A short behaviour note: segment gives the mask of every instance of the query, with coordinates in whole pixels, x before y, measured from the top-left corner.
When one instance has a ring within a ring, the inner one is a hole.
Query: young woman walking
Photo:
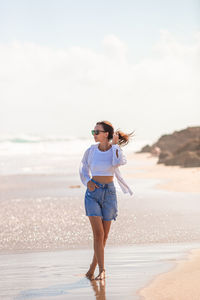
[[[100,121],[102,122],[97,122],[95,127],[92,131],[96,144],[91,145],[85,152],[81,162],[79,171],[81,180],[87,188],[85,194],[85,208],[86,214],[89,218],[93,232],[94,244],[94,254],[92,262],[88,271],[85,275],[90,280],[100,280],[105,278],[104,257],[104,249],[110,228],[112,220],[116,220],[117,214],[117,202],[116,189],[113,181],[114,175],[115,175],[123,192],[132,195],[133,193],[122,177],[118,167],[127,163],[127,161],[120,146],[126,145],[133,133],[127,134],[120,131],[114,132],[114,129],[111,123],[107,121]],[[99,272],[98,276],[94,278],[94,274],[97,263],[99,268]],[[92,179],[90,176],[90,171],[92,175]]]

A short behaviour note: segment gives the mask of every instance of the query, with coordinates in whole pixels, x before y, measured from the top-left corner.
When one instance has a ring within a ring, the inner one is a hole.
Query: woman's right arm
[[[79,169],[79,172],[82,183],[86,186],[87,186],[88,181],[92,180],[91,179],[90,174],[88,161],[88,157],[90,149],[89,147],[85,152],[81,161]]]

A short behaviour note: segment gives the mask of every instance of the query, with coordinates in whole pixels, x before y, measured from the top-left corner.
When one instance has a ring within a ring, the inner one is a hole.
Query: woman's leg
[[[104,231],[102,222],[101,217],[97,216],[90,216],[89,219],[92,227],[93,233],[94,250],[99,268],[104,268],[104,247],[103,243],[104,239]]]
[[[88,217],[91,218],[100,218],[100,222],[98,221],[101,224],[96,226],[99,226],[100,226],[101,229],[103,226],[103,248],[105,247],[106,241],[108,237],[108,234],[110,229],[111,223],[113,221],[105,221],[103,220],[99,217]],[[93,276],[96,266],[98,262],[97,256],[96,255],[96,251],[94,251],[94,253],[93,260],[87,273],[86,274],[87,277],[92,278],[93,278]],[[94,234],[95,228],[93,230],[93,228],[96,225],[92,225],[97,221],[93,221],[90,219],[91,224],[93,231]],[[102,227],[101,225],[102,223]]]
[[[105,248],[106,241],[108,237],[109,232],[111,224],[112,221],[106,221],[102,220],[104,231],[104,239],[103,243]],[[97,263],[97,259],[95,253],[94,251],[94,253],[93,260],[91,264],[90,270],[94,273]]]

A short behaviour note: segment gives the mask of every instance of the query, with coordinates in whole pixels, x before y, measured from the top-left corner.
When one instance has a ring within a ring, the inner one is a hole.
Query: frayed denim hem
[[[99,215],[91,214],[87,214],[85,215],[89,217],[90,216],[98,216],[102,218],[103,220],[103,216]]]

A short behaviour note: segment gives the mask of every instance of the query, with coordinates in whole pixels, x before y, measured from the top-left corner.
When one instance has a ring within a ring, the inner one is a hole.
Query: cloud
[[[182,116],[179,117],[181,123],[188,114],[189,122],[197,119],[197,111],[194,106],[199,106],[199,74],[200,32],[194,33],[192,45],[182,41],[166,30],[160,30],[160,40],[153,47],[152,55],[144,58],[135,64],[128,62],[128,46],[115,35],[107,35],[102,42],[104,51],[98,52],[88,48],[72,47],[65,49],[59,49],[46,47],[32,43],[25,43],[18,41],[8,44],[0,44],[0,95],[2,110],[2,114],[9,112],[12,117],[9,121],[4,120],[5,124],[9,126],[14,118],[11,109],[16,111],[27,124],[34,124],[36,112],[41,124],[44,111],[47,124],[51,123],[52,117],[63,125],[71,122],[74,112],[79,118],[84,110],[87,117],[87,108],[91,110],[95,119],[100,115],[110,116],[113,118],[123,116],[129,107],[136,124],[141,123],[141,116],[145,116],[147,122],[143,125],[147,127],[149,121],[154,122],[155,117],[163,125],[167,126],[167,119],[164,123],[163,118],[158,116],[165,110],[165,116],[174,118],[172,110],[177,111],[182,107]],[[68,112],[67,121],[64,114],[65,108]]]
[[[120,62],[125,63],[126,59],[126,54],[127,56],[128,49],[127,45],[120,40],[120,39],[113,35],[108,35],[104,38],[103,43],[104,51],[104,55],[110,59],[111,61],[115,60],[119,63]]]

